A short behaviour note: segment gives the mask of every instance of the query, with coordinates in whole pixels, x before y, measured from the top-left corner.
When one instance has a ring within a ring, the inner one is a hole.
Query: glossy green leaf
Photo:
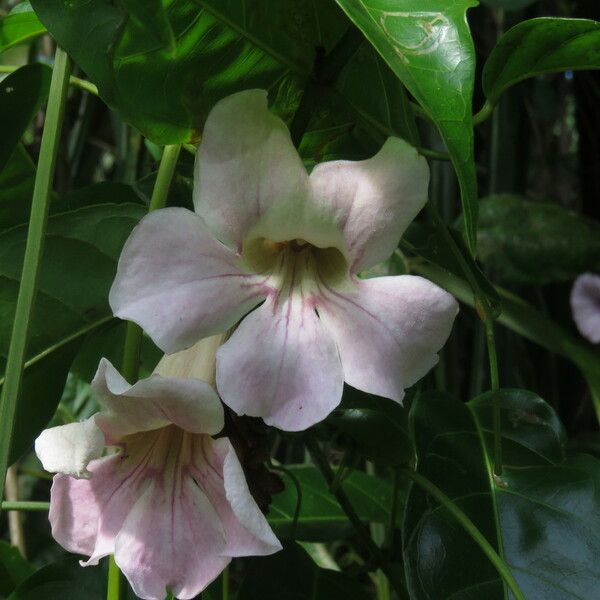
[[[133,20],[138,22],[147,33],[164,46],[172,54],[175,50],[175,41],[174,34],[168,19],[165,8],[161,0],[123,0],[123,4]]]
[[[33,64],[24,66],[7,76],[0,84],[0,128],[2,135],[0,142],[0,172],[3,169],[33,118],[47,98],[49,90],[51,71],[47,66],[40,64]]]
[[[302,489],[302,502],[300,516],[297,523],[296,539],[314,542],[332,540],[352,532],[352,528],[346,516],[333,495],[329,492],[326,481],[315,467],[310,465],[293,465],[286,468],[298,479]],[[358,515],[367,522],[388,523],[391,503],[391,485],[385,480],[358,471],[354,471],[343,480],[343,486]],[[269,522],[278,536],[283,539],[290,536],[297,499],[296,489],[288,476],[281,474],[285,487],[284,491],[274,496],[268,515]],[[400,490],[399,498],[402,507],[404,493]]]
[[[283,550],[269,557],[252,558],[247,561],[248,572],[237,595],[237,600],[366,600],[371,597],[360,586],[359,582],[342,573],[318,567],[306,552],[298,544],[287,544]]]
[[[373,152],[376,152],[384,139],[389,136],[399,136],[415,146],[419,146],[419,137],[413,112],[404,86],[391,69],[371,45],[363,44],[359,50],[341,73],[336,83],[336,88],[348,104],[350,111],[358,121],[378,134]]]
[[[29,5],[29,10],[14,10],[8,15],[0,20],[0,53],[14,46],[28,41],[44,33],[46,30]]]
[[[454,275],[468,280],[473,296],[473,302],[478,308],[479,313],[484,312],[493,317],[499,316],[501,309],[501,302],[498,293],[472,257],[462,240],[462,236],[455,230],[448,228],[448,236],[438,227],[414,222],[409,227],[403,236],[401,246],[409,252],[414,253],[432,263]]]
[[[130,204],[114,205],[105,204],[54,215],[49,218],[45,249],[31,327],[31,335],[23,387],[18,406],[12,455],[15,460],[30,444],[51,418],[59,401],[69,367],[79,346],[85,337],[113,320],[107,299],[122,245],[133,227],[145,212],[143,206]],[[0,375],[3,371],[9,342],[26,237],[26,225],[6,230],[0,237]]]
[[[326,421],[343,434],[344,443],[348,444],[363,456],[369,460],[386,465],[399,465],[408,463],[413,457],[413,450],[408,427],[408,410],[395,401],[367,394],[351,388],[346,388],[342,404]]]
[[[7,600],[83,600],[104,600],[106,594],[105,587],[106,577],[102,568],[97,566],[93,567],[82,568],[77,558],[73,557],[45,566],[28,578],[9,596]]]
[[[477,3],[472,0],[408,0],[400,4],[392,0],[337,0],[339,5],[362,31],[407,88],[437,125],[450,153],[461,187],[466,236],[471,250],[476,248],[477,186],[473,150],[472,111],[475,59],[473,44],[466,20],[466,10]]]
[[[553,410],[532,392],[517,390],[500,390],[504,469],[499,479],[492,474],[492,396],[487,393],[466,405],[446,396],[424,394],[416,400],[411,411],[417,448],[419,472],[435,484],[467,514],[509,566],[526,598],[566,600],[594,597],[600,570],[596,557],[600,549],[600,463],[591,457],[583,455],[565,458],[565,433]],[[407,579],[412,598],[485,598],[491,600],[505,600],[503,586],[495,569],[450,513],[413,486],[410,492],[405,515],[404,546]]]
[[[306,78],[311,70],[317,46],[331,47],[329,36],[338,39],[343,31],[343,20],[337,27],[329,25],[335,18],[323,22],[336,6],[316,12],[311,0],[285,0],[276,4],[262,0],[253,4],[252,19],[246,18],[245,1],[218,2],[183,0],[164,2],[168,18],[176,40],[176,50],[172,54],[131,19],[125,24],[126,12],[108,0],[99,0],[93,3],[75,3],[64,0],[34,0],[33,5],[40,18],[58,41],[98,87],[102,98],[152,140],[161,144],[185,141],[195,138],[213,104],[222,97],[242,89],[257,87],[270,90],[275,98],[279,85],[291,74],[295,77]]]
[[[18,549],[4,541],[0,540],[0,597],[6,597],[20,584],[26,579],[33,574],[35,568],[23,558]]]
[[[479,259],[494,275],[496,279],[510,283],[539,285],[572,280],[584,271],[600,271],[600,225],[558,205],[529,201],[525,198],[509,195],[497,195],[480,201],[480,223],[478,231]]]
[[[568,70],[600,69],[600,23],[592,20],[542,17],[522,22],[513,27],[502,37],[487,59],[483,72],[483,89],[487,97],[494,102],[504,90],[524,79],[545,73],[558,72]]]

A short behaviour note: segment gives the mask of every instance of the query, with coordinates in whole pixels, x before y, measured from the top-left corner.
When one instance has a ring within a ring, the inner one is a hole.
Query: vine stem
[[[335,479],[335,475],[323,451],[312,434],[306,434],[305,443],[313,461],[325,479],[332,493],[354,528],[361,544],[388,579],[395,592],[400,600],[408,600],[407,594],[402,584],[394,572],[392,566],[385,555],[372,539],[369,532],[355,511],[341,484],[332,490],[332,485]]]
[[[50,506],[49,502],[37,501],[4,501],[0,504],[2,505],[2,510],[11,511],[26,511],[41,512],[48,511]]]
[[[501,419],[501,412],[499,388],[499,377],[497,355],[493,320],[487,319],[485,325],[488,350],[488,355],[490,370],[490,375],[491,389],[493,397],[493,418],[494,452],[494,474],[498,476],[502,475],[502,442]]]
[[[51,81],[44,128],[41,143],[39,160],[35,179],[28,233],[12,332],[0,402],[0,500],[3,496],[6,472],[8,465],[17,402],[21,386],[30,324],[43,248],[51,192],[66,101],[71,66],[69,57],[61,48],[57,47]]]
[[[432,482],[418,473],[409,469],[403,469],[409,478],[447,509],[466,531],[480,548],[486,555],[504,581],[513,593],[516,600],[526,600],[524,595],[506,563],[495,550],[467,515],[441,490]]]
[[[99,93],[97,86],[92,83],[91,82],[74,76],[69,76],[69,84],[73,86],[88,92],[98,97]],[[11,73],[17,70],[22,67],[19,65],[0,65],[0,73]]]

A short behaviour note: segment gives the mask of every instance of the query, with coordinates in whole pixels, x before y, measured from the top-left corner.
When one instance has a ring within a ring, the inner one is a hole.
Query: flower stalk
[[[0,499],[3,495],[6,471],[8,466],[16,406],[21,386],[31,319],[43,249],[50,198],[67,95],[71,67],[69,57],[61,48],[57,47],[41,144],[39,160],[35,179],[29,227],[19,290],[0,403]]]

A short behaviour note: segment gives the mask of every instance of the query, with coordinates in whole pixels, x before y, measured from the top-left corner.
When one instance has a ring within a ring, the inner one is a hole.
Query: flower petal
[[[70,551],[82,553],[91,557],[85,564],[90,565],[98,564],[99,559],[114,552],[115,538],[132,506],[137,500],[144,485],[143,472],[138,471],[136,461],[125,461],[120,453],[94,461],[89,465],[90,479],[76,479],[63,475],[55,476],[52,488],[49,517],[53,536],[59,544]]]
[[[219,517],[207,497],[189,477],[184,477],[162,486],[158,481],[153,481],[132,509],[116,539],[115,560],[139,597],[149,600],[163,600],[168,586],[176,597],[182,599],[192,599],[215,579],[230,561],[229,557],[220,555],[226,545]]]
[[[139,323],[160,348],[169,353],[189,347],[201,338],[225,331],[232,326],[264,297],[259,278],[242,271],[239,257],[212,237],[202,219],[192,212],[182,208],[167,208],[150,213],[136,226],[122,251],[115,280],[110,291],[109,300],[115,316]]]
[[[242,468],[232,444],[228,438],[213,440],[206,435],[195,443],[194,458],[192,473],[200,488],[207,494],[218,513],[225,529],[226,546],[222,554],[233,557],[267,555],[279,551],[281,546],[251,494]]]
[[[194,433],[216,434],[223,428],[224,422],[223,408],[215,390],[205,382],[195,379],[179,379],[163,377],[156,375],[140,380],[132,386],[124,379],[107,359],[102,358],[93,381],[92,386],[105,410],[95,416],[98,426],[114,441],[128,434],[157,429],[173,423],[182,429]]]
[[[398,138],[389,138],[378,153],[370,159],[361,161],[333,161],[320,164],[312,172],[310,178],[314,194],[317,200],[335,213],[338,224],[342,231],[352,259],[352,271],[358,272],[386,259],[396,248],[403,232],[425,204],[428,196],[429,170],[426,160],[409,144]]]
[[[262,417],[267,424],[291,431],[303,430],[326,417],[340,402],[343,389],[343,375],[339,357],[334,341],[321,324],[314,310],[314,305],[295,294],[282,301],[272,297],[243,320],[228,342],[221,347],[217,354],[217,386],[223,401],[238,414]]]
[[[574,320],[581,334],[594,343],[600,343],[600,276],[590,273],[585,273],[577,278],[572,290],[570,300]]]
[[[358,389],[399,401],[403,398],[405,389],[423,377],[438,361],[437,353],[448,339],[458,308],[455,299],[445,291],[423,278],[414,276],[399,276],[357,280],[355,290],[342,293],[329,288],[324,293],[324,302],[318,306],[319,314],[326,328],[331,332],[338,346],[347,383]]]
[[[50,428],[43,431],[35,441],[35,451],[45,470],[56,473],[58,472],[77,477],[84,477],[88,475],[87,467],[89,462],[101,456],[105,443],[103,434],[92,417],[84,421]]]
[[[267,555],[279,551],[282,547],[263,514],[260,510],[251,494],[241,465],[231,442],[227,440],[218,440],[214,444],[221,443],[227,450],[223,468],[225,492],[228,501],[237,520],[243,527],[245,531],[238,530],[234,533],[230,527],[228,531],[227,546],[226,552],[232,556]],[[247,537],[252,537],[249,545]],[[244,535],[246,530],[251,536]]]
[[[247,234],[275,204],[298,205],[309,196],[308,176],[299,155],[292,143],[288,129],[281,120],[269,112],[267,102],[267,92],[263,90],[247,90],[227,97],[217,103],[209,115],[204,128],[202,141],[197,154],[194,199],[195,208],[218,238],[231,247],[240,251]]]

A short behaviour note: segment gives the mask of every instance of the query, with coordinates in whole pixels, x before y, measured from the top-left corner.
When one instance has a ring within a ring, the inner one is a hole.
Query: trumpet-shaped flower
[[[355,274],[388,258],[397,246],[402,233],[426,202],[429,174],[427,163],[411,146],[397,138],[389,138],[378,153],[369,160],[324,162],[308,175],[283,122],[268,111],[265,91],[251,90],[227,97],[216,105],[208,117],[197,156],[194,196],[195,213],[182,208],[168,208],[148,214],[136,227],[124,248],[109,299],[115,315],[139,323],[165,352],[170,353],[189,347],[201,338],[224,331],[242,321],[217,354],[217,386],[223,401],[239,414],[263,417],[266,422],[287,430],[301,430],[323,419],[340,403],[344,381],[359,389],[400,401],[405,391],[437,363],[437,354],[450,332],[458,307],[453,297],[426,280],[412,275],[359,280]]]
[[[585,273],[577,278],[572,289],[570,300],[574,320],[581,334],[593,343],[600,343],[600,276],[590,273]]]
[[[177,379],[153,375],[130,386],[107,360],[102,359],[92,385],[104,409],[88,420],[44,430],[36,441],[36,451],[46,470],[56,472],[51,490],[50,519],[54,538],[67,550],[89,556],[84,565],[97,564],[100,558],[114,553],[116,562],[127,577],[137,595],[143,599],[163,600],[169,588],[177,598],[189,599],[201,592],[235,556],[272,554],[281,547],[252,497],[234,449],[227,438],[212,439],[223,428],[223,408],[213,389],[206,383],[193,379]],[[119,450],[102,456],[105,445]]]

